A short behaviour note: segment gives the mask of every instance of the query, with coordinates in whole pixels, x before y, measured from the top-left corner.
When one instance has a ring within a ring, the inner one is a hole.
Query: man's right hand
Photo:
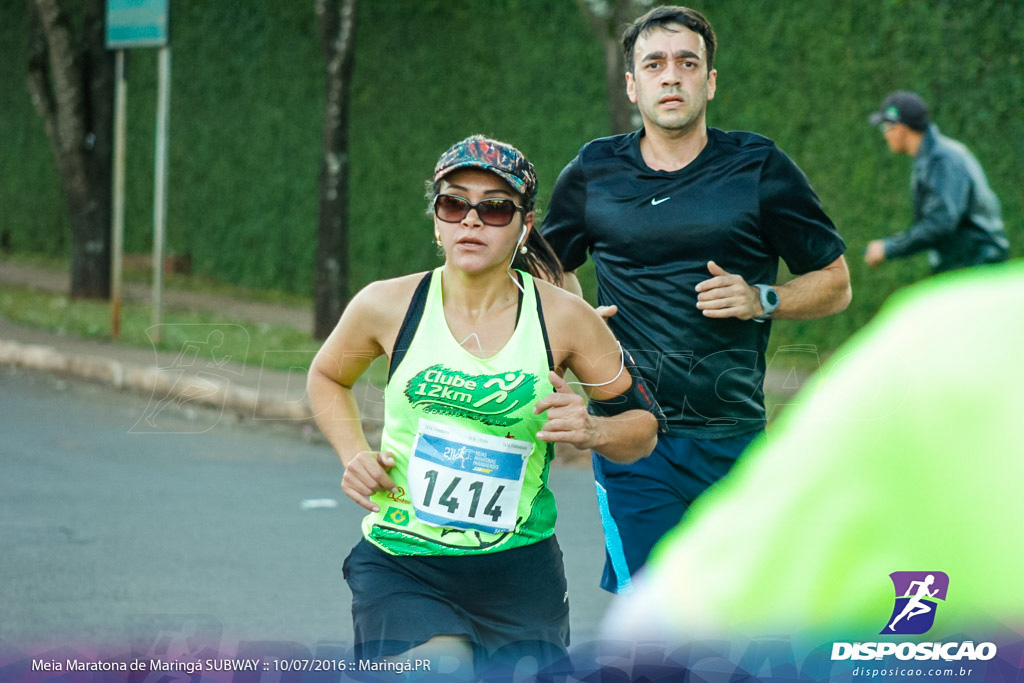
[[[577,277],[575,271],[568,271],[563,274],[563,281],[562,288],[582,298],[584,298],[581,286]],[[597,306],[595,309],[599,316],[607,320],[616,314],[618,310],[616,305],[610,305],[606,306]]]

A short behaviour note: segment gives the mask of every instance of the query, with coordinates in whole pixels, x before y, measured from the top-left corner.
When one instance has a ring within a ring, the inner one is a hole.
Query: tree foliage
[[[846,313],[819,321],[779,323],[773,331],[773,343],[830,349],[867,321],[890,293],[928,273],[923,256],[870,270],[861,264],[860,251],[869,239],[903,229],[909,219],[909,159],[892,156],[866,119],[891,89],[915,89],[928,100],[941,131],[967,144],[980,159],[1001,201],[1015,256],[1024,255],[1024,186],[1019,179],[1024,151],[1024,5],[1020,0],[717,0],[696,6],[711,20],[719,40],[717,94],[709,106],[709,124],[718,128],[754,130],[771,138],[802,167],[848,244],[855,299]],[[604,43],[577,2],[566,0],[396,0],[358,4],[357,55],[350,92],[348,277],[352,291],[375,279],[431,267],[438,263],[422,188],[438,155],[453,142],[477,131],[508,140],[530,156],[540,175],[539,209],[544,209],[557,174],[587,140],[612,133]],[[172,0],[171,35],[175,50],[168,202],[168,250],[192,255],[197,272],[233,284],[308,294],[314,285],[324,124],[326,59],[314,4],[261,0]],[[68,212],[53,199],[61,178],[25,89],[0,87],[0,226],[13,250],[67,254]],[[130,74],[126,248],[141,252],[150,249],[155,56],[138,50]],[[0,24],[0,78],[4,84],[21,81],[29,52],[23,3],[7,9]]]

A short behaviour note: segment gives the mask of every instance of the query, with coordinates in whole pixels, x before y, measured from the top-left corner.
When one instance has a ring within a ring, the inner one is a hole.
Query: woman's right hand
[[[396,491],[396,485],[387,472],[395,465],[394,456],[389,453],[373,451],[360,451],[346,464],[341,486],[342,491],[351,499],[371,512],[379,512],[380,508],[369,499],[372,494],[381,491]]]

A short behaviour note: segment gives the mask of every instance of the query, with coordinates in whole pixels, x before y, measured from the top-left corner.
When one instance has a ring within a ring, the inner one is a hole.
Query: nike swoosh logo
[[[650,203],[652,206],[656,206],[670,199],[670,197],[664,197],[666,198],[658,199],[652,198]]]

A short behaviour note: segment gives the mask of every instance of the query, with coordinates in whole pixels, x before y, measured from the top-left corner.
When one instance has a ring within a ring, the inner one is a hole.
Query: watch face
[[[779,299],[776,291],[772,289],[768,289],[766,293],[766,299],[770,306],[777,306]]]

